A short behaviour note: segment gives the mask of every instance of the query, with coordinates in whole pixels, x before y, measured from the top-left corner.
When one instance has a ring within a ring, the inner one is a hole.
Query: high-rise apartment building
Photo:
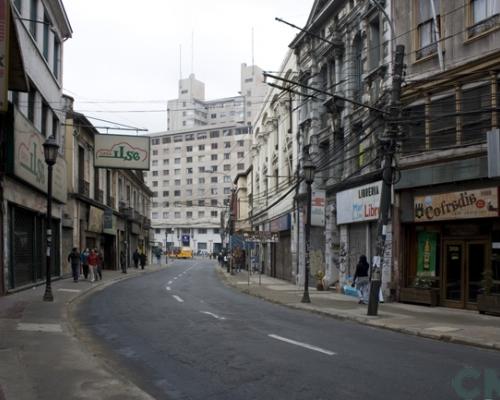
[[[240,96],[205,101],[205,85],[192,74],[187,78],[179,80],[179,95],[177,99],[168,101],[168,131],[151,134],[151,170],[144,173],[146,183],[153,192],[151,219],[152,226],[155,231],[155,242],[165,248],[189,246],[196,252],[218,252],[222,246],[222,222],[227,214],[234,179],[239,174],[246,171],[250,162],[251,124],[266,94],[267,86],[264,81],[263,72],[259,67],[241,64]]]
[[[146,183],[153,192],[151,219],[152,226],[155,231],[155,243],[161,243],[163,248],[189,246],[196,252],[218,252],[222,246],[221,235],[221,220],[227,211],[234,179],[237,174],[245,171],[249,164],[250,142],[249,127],[242,124],[225,124],[189,130],[160,132],[151,135],[151,170],[144,173]]]

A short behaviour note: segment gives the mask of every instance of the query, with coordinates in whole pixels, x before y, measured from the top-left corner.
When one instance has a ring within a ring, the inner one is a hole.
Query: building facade
[[[301,92],[298,115],[299,137],[299,159],[309,156],[317,168],[312,190],[317,192],[320,203],[326,199],[324,224],[313,224],[311,231],[311,273],[322,269],[329,283],[336,283],[340,288],[351,280],[360,255],[365,255],[371,260],[375,254],[377,231],[378,205],[365,210],[365,206],[378,204],[376,196],[381,184],[378,138],[386,130],[382,116],[386,112],[391,84],[391,31],[387,16],[391,15],[391,2],[333,0],[329,1],[315,1],[307,24],[290,45],[297,55],[299,75],[294,89]],[[391,229],[387,233],[386,250],[382,267],[382,283],[384,292],[389,295],[392,281]],[[299,208],[305,208],[304,184],[299,193]]]
[[[46,221],[47,187],[47,168],[44,157],[43,144],[49,136],[54,136],[59,145],[59,155],[54,166],[52,238],[55,250],[52,259],[52,275],[57,276],[61,275],[60,265],[62,245],[61,235],[64,204],[67,200],[64,130],[61,126],[65,119],[62,92],[62,78],[63,42],[71,37],[72,31],[62,1],[14,1],[12,7],[13,29],[9,32],[17,37],[22,61],[11,72],[15,75],[24,70],[28,80],[28,88],[25,92],[14,89],[9,96],[11,104],[7,113],[3,116],[5,125],[4,140],[6,155],[4,168],[2,208],[6,211],[3,222],[3,266],[4,286],[7,291],[19,289],[45,280]]]
[[[440,306],[476,309],[477,295],[481,292],[484,272],[493,274],[493,292],[500,292],[500,269],[498,244],[500,236],[498,205],[498,176],[488,172],[488,161],[498,160],[498,150],[487,144],[488,133],[498,127],[500,51],[500,4],[496,1],[467,0],[459,3],[448,0],[434,1],[434,14],[430,0],[402,1],[402,7],[395,9],[395,16],[398,40],[404,43],[408,54],[406,84],[403,93],[403,130],[400,160],[401,178],[395,186],[395,213],[394,230],[400,240],[394,253],[400,299],[405,301],[413,287],[430,287],[438,294]],[[498,131],[493,131],[491,138],[498,137]],[[440,28],[434,31],[436,22]]]
[[[277,278],[295,281],[298,275],[296,253],[300,215],[295,211],[295,188],[298,184],[297,173],[298,148],[297,141],[297,114],[292,111],[298,104],[295,93],[285,90],[291,86],[274,79],[275,84],[266,95],[262,106],[255,119],[252,140],[252,186],[250,199],[251,205],[251,220],[252,230],[279,233],[279,241],[257,243],[255,253],[259,266],[265,273]],[[277,76],[291,81],[297,77],[297,65],[295,53],[288,51]]]
[[[207,253],[218,252],[222,248],[221,233],[221,213],[228,210],[233,181],[237,174],[247,170],[249,163],[250,138],[248,125],[230,125],[209,126],[192,130],[173,131],[151,134],[151,170],[144,174],[146,183],[153,193],[151,212],[152,227],[155,231],[154,242],[164,248],[189,246],[197,253]]]

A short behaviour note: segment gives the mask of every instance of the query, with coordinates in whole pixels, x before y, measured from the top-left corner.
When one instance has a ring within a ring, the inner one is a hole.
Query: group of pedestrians
[[[97,280],[102,280],[102,272],[104,260],[102,252],[97,249],[91,249],[87,248],[80,253],[76,247],[74,247],[68,256],[68,261],[71,264],[72,274],[74,282],[78,282],[79,278],[83,276],[85,279],[89,279],[91,283]]]
[[[147,258],[145,253],[139,249],[137,248],[134,252],[132,256],[135,268],[138,269],[140,263],[141,269],[143,269],[145,268]]]

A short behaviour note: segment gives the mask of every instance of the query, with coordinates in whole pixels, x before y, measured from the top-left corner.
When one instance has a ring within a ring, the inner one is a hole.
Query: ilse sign
[[[94,155],[96,167],[144,170],[149,170],[150,158],[150,138],[142,136],[105,135],[95,135],[95,151]]]

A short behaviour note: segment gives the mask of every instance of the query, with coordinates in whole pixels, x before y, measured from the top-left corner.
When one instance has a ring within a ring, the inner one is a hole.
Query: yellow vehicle
[[[194,258],[193,257],[193,252],[191,248],[187,247],[182,247],[180,250],[180,251],[177,256],[177,258],[190,259]]]

